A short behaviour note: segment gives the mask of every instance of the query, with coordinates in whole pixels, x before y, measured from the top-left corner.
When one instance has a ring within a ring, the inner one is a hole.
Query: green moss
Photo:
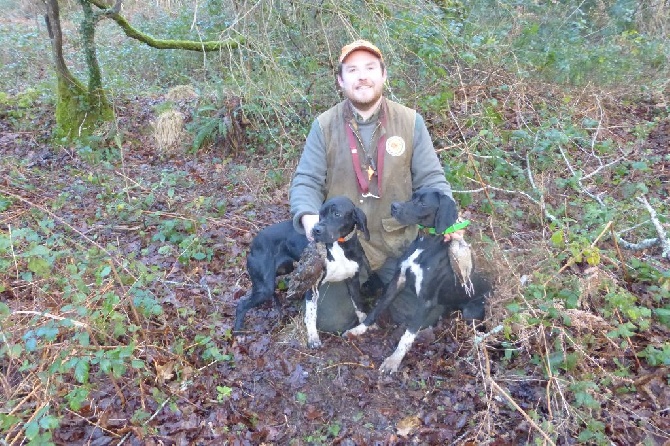
[[[57,139],[69,140],[89,136],[93,133],[100,123],[112,121],[114,117],[114,112],[104,93],[101,89],[89,92],[83,84],[77,80],[61,78],[58,83],[58,98],[56,108],[56,128],[53,136]]]

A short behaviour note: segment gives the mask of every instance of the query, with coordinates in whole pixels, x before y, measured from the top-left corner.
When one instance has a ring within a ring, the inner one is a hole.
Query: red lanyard
[[[345,130],[347,134],[351,153],[354,170],[357,178],[358,187],[362,195],[369,194],[369,181],[373,175],[371,173],[369,179],[363,174],[358,153],[358,143],[353,131],[352,125],[345,121]],[[382,189],[382,179],[385,147],[386,143],[386,114],[382,103],[380,122],[381,132],[377,145],[377,174],[378,196],[381,197]]]

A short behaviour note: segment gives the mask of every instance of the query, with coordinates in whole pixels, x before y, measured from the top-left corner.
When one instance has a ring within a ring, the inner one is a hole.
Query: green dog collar
[[[465,221],[455,223],[455,224],[447,228],[442,234],[449,234],[465,228],[470,224],[470,220],[463,220]],[[434,235],[437,233],[435,228],[427,228],[421,225],[417,225],[421,229],[425,229],[429,234]]]

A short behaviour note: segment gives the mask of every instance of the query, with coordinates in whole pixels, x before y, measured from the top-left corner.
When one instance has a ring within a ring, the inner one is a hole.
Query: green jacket
[[[335,195],[345,195],[364,211],[367,217],[370,241],[360,240],[373,269],[379,268],[388,257],[397,257],[416,235],[417,228],[401,226],[390,214],[391,202],[408,200],[414,190],[424,187],[436,187],[451,196],[451,189],[444,176],[444,172],[436,154],[422,118],[416,111],[385,98],[379,111],[365,123],[356,115],[346,99],[317,117],[312,126],[293,179],[290,191],[291,210],[295,228],[304,232],[299,219],[306,214],[317,214],[322,202]],[[377,171],[370,181],[370,193],[379,197],[363,197],[359,189],[346,129],[347,124],[351,126],[356,141],[361,169],[367,180],[366,169],[372,164]],[[384,146],[381,193],[378,189],[377,178],[379,168],[378,143],[383,134],[386,138]],[[386,113],[386,126],[381,125],[380,118],[382,113]]]

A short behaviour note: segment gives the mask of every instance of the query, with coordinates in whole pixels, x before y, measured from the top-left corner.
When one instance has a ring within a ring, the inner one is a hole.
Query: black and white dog
[[[388,307],[403,289],[409,287],[416,293],[418,304],[416,312],[409,322],[394,353],[385,360],[379,369],[383,372],[396,372],[402,360],[411,347],[419,330],[426,328],[429,315],[439,306],[443,315],[451,311],[461,310],[465,320],[481,320],[484,316],[484,296],[491,290],[488,284],[480,280],[475,280],[473,297],[468,296],[466,292],[456,281],[448,252],[448,242],[444,242],[444,232],[458,221],[458,213],[454,200],[438,190],[426,188],[415,192],[409,201],[392,203],[391,214],[400,224],[411,225],[416,224],[432,230],[420,232],[400,258],[393,278],[384,291],[383,296],[361,324],[345,332],[343,336],[359,336],[366,332],[375,322],[380,313]]]
[[[366,214],[347,198],[342,196],[337,196],[326,201],[320,209],[318,223],[314,226],[312,233],[315,242],[326,244],[326,264],[322,275],[305,295],[306,301],[305,319],[309,346],[315,348],[321,345],[316,326],[316,315],[318,296],[318,287],[325,282],[345,282],[356,311],[361,321],[365,318],[360,290],[359,273],[363,267],[370,273],[369,263],[355,231],[360,230],[365,238],[369,239]],[[297,232],[290,221],[283,221],[261,230],[253,240],[247,260],[247,270],[252,283],[252,289],[249,297],[239,302],[236,309],[235,332],[239,333],[244,328],[244,319],[247,311],[275,297],[275,280],[278,275],[287,274],[292,271],[308,243],[306,236]]]

